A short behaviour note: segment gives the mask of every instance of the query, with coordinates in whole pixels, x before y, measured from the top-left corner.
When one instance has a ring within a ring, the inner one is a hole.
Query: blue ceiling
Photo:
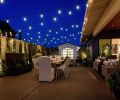
[[[86,4],[86,0],[4,0],[4,4],[0,4],[0,20],[6,21],[17,33],[15,38],[18,38],[19,35],[18,35],[21,30],[22,34],[22,40],[33,43],[41,45],[48,47],[55,47],[65,43],[70,43],[78,46],[82,45],[80,43],[80,33],[82,29],[82,26],[85,12]]]

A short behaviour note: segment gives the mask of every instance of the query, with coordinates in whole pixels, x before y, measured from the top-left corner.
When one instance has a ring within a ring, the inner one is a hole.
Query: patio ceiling
[[[58,46],[62,44],[68,43],[80,46],[80,36],[81,34],[84,17],[86,6],[86,0],[41,0],[2,0],[2,2],[0,2],[0,20],[7,22],[16,32],[17,33],[15,38],[18,38],[19,36],[19,32],[22,32],[22,40],[28,42],[48,47],[54,47]]]
[[[95,37],[96,36],[104,29],[107,24],[108,26],[108,24],[116,15],[120,10],[120,0],[88,0],[88,6],[86,10],[86,14],[84,20],[84,24],[82,30],[82,36],[81,41],[86,41],[89,36],[92,35]],[[119,15],[116,16],[119,17]],[[113,23],[112,21],[111,24]]]

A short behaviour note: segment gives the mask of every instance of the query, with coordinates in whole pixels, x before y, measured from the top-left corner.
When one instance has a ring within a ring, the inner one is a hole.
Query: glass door
[[[62,55],[64,59],[67,57],[71,58],[72,60],[74,55],[73,49],[69,48],[64,48],[66,49],[63,49]]]

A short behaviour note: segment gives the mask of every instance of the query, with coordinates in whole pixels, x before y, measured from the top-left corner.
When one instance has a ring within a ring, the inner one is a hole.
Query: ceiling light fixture
[[[40,17],[43,18],[45,16],[42,14],[40,14]]]
[[[72,15],[72,11],[69,11],[68,14],[71,15]]]
[[[6,22],[9,23],[9,20],[7,18]]]
[[[31,28],[33,27],[29,26],[29,30],[33,29]]]
[[[0,3],[3,4],[4,2],[4,0],[0,0]]]
[[[25,16],[23,19],[26,23],[27,19]]]
[[[41,26],[45,25],[43,24],[45,23],[41,22]]]
[[[57,20],[57,18],[55,17],[53,17],[54,22],[58,21]]]
[[[80,8],[80,6],[78,4],[76,7],[76,10],[79,10]]]
[[[58,11],[59,16],[62,12],[61,10],[58,10]]]

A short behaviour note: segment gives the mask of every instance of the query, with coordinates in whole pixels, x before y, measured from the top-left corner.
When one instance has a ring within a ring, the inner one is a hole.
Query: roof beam
[[[93,35],[94,37],[99,34],[100,31],[109,23],[120,10],[120,0],[112,0],[109,5],[105,11],[103,15],[96,26],[93,32]]]

